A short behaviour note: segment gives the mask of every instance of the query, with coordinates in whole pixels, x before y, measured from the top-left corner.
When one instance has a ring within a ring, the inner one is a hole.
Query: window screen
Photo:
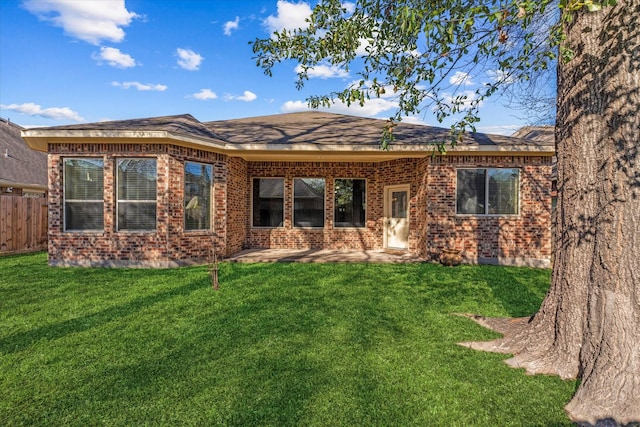
[[[511,168],[496,168],[494,169],[458,169],[457,174],[456,209],[457,214],[488,215],[511,215],[518,214],[519,205],[519,170]]]
[[[334,227],[365,227],[366,205],[366,181],[363,179],[336,179],[334,191],[335,192],[334,209]]]
[[[104,163],[102,159],[80,158],[66,158],[64,162],[64,229],[68,231],[79,230],[104,230],[104,198],[103,194],[104,184]]]
[[[156,190],[157,184],[156,159],[118,159],[117,164],[117,230],[156,230]]]
[[[294,225],[298,227],[324,227],[324,206],[325,180],[322,178],[298,178],[294,180],[294,206],[293,217]]]
[[[185,162],[185,187],[184,192],[185,222],[185,230],[206,230],[211,228],[211,204],[212,182],[212,166],[198,163]]]
[[[252,189],[252,223],[254,227],[282,227],[284,218],[284,179],[280,178],[254,178]]]

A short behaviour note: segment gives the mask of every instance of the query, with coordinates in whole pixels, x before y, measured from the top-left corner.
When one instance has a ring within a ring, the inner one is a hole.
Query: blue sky
[[[266,38],[274,30],[302,26],[314,3],[261,0],[0,0],[0,116],[26,127],[59,125],[190,113],[201,121],[217,120],[266,115],[305,110],[307,96],[345,88],[358,77],[338,68],[318,67],[303,90],[295,89],[295,62],[277,65],[273,77],[268,77],[255,64],[249,42],[257,38]],[[527,123],[498,99],[483,103],[478,131],[509,134]],[[392,115],[396,104],[392,96],[369,103],[363,108],[338,105],[329,111],[370,117],[387,118]],[[455,83],[463,90],[471,90],[480,83],[460,74]],[[427,113],[408,120],[439,126],[434,117]]]

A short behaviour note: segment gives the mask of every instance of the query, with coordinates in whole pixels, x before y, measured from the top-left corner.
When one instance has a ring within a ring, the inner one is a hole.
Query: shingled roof
[[[385,120],[338,114],[315,111],[302,112],[227,120],[206,122],[205,125],[226,142],[239,145],[271,144],[280,145],[303,144],[346,146],[354,145],[379,147]],[[400,122],[393,131],[395,137],[394,146],[432,145],[436,143],[450,140],[450,129]],[[503,136],[468,132],[459,143],[460,146],[513,146],[519,145],[544,146],[544,142]]]
[[[23,132],[23,137],[32,147],[45,151],[48,143],[64,142],[69,143],[101,139],[143,143],[152,140],[169,139],[174,143],[227,154],[250,160],[309,160],[326,161],[351,156],[353,161],[385,160],[404,157],[423,157],[431,154],[435,143],[450,140],[449,129],[400,122],[394,129],[395,141],[389,151],[382,151],[379,147],[385,120],[313,111],[301,112],[202,123],[189,114],[151,118],[115,121],[31,129]],[[530,152],[549,154],[553,151],[553,146],[544,141],[468,132],[451,152],[515,153]]]
[[[526,126],[519,129],[512,135],[514,137],[523,138],[544,143],[555,146],[555,127],[546,125],[544,126]],[[553,181],[557,180],[557,158],[554,154],[552,161],[552,179]]]
[[[529,139],[530,140],[547,143],[550,144],[554,144],[555,138],[555,126],[526,126],[519,129],[514,133],[513,132],[512,137]]]
[[[56,131],[86,131],[89,133],[98,131],[104,134],[111,132],[144,132],[149,131],[162,132],[181,135],[215,139],[216,135],[212,132],[204,125],[190,114],[144,118],[88,123],[72,125],[65,125],[50,127],[33,129],[33,131],[46,130],[47,132]]]
[[[79,141],[86,142],[90,140],[106,142],[105,140],[109,140],[144,143],[153,140],[157,141],[161,140],[172,139],[185,145],[201,145],[205,147],[218,140],[217,136],[199,121],[189,114],[111,121],[26,129],[22,132],[22,136],[32,148],[42,151],[46,151],[48,143],[64,142],[71,143]]]
[[[30,149],[21,137],[22,127],[0,117],[0,186],[5,187],[12,187],[36,190],[47,190],[47,154]]]

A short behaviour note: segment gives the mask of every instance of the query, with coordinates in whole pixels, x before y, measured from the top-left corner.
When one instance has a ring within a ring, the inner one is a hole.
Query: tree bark
[[[615,7],[605,7],[599,12],[577,11],[565,26],[566,44],[576,54],[571,61],[560,63],[558,74],[558,105],[556,129],[556,141],[558,160],[558,197],[554,263],[551,286],[539,312],[530,319],[508,320],[476,318],[477,322],[504,334],[504,338],[488,343],[462,343],[472,348],[515,354],[507,363],[531,373],[557,374],[564,378],[581,378],[580,386],[565,409],[572,420],[581,425],[623,425],[640,421],[640,60],[640,0],[619,0]]]

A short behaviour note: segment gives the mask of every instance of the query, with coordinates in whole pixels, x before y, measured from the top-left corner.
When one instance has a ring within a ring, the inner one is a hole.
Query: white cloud
[[[344,78],[349,77],[349,73],[345,70],[341,68],[336,65],[318,65],[318,66],[311,68],[307,70],[308,76],[310,78],[319,78],[323,79],[332,78]],[[295,72],[298,73],[302,71],[302,67],[303,66],[299,65],[295,68]]]
[[[41,106],[34,103],[25,103],[21,104],[0,105],[0,108],[31,116],[36,116],[50,119],[61,120],[72,120],[78,122],[84,121],[84,118],[82,117],[76,112],[67,107],[55,107],[43,109]]]
[[[122,53],[119,49],[110,47],[101,47],[99,54],[93,54],[93,59],[99,62],[105,61],[111,66],[119,68],[128,68],[135,67],[137,64],[134,58],[127,54]]]
[[[360,106],[357,102],[348,106],[340,101],[338,101],[329,108],[319,108],[318,110],[336,113],[353,115],[365,117],[374,117],[386,111],[392,111],[398,109],[398,103],[393,101],[382,99],[371,99],[366,102],[364,106]],[[292,112],[306,111],[310,110],[306,101],[286,101],[281,107],[281,111],[285,113]]]
[[[367,49],[370,45],[370,44],[369,40],[362,38],[360,39],[359,40],[359,44],[356,50],[356,55],[360,56],[364,56],[368,55],[368,53]]]
[[[176,52],[177,56],[179,57],[178,64],[181,68],[192,71],[194,70],[198,70],[200,65],[204,59],[202,56],[190,49],[186,49],[178,48]]]
[[[158,84],[143,84],[139,82],[115,82],[115,81],[111,84],[116,87],[120,87],[124,89],[128,89],[132,87],[140,91],[164,91],[168,88],[166,85]]]
[[[516,78],[512,75],[509,74],[502,70],[489,70],[488,72],[487,70],[487,75],[495,82],[497,82],[505,84],[511,84],[516,82]]]
[[[127,11],[124,0],[85,0],[81,1],[57,0],[27,0],[22,4],[28,11],[35,15],[41,20],[49,22],[55,26],[63,28],[68,35],[98,46],[104,40],[115,42],[121,42],[126,35],[122,27],[128,26],[133,19],[141,17],[135,13]]]
[[[277,5],[277,16],[270,15],[262,22],[270,33],[271,33],[285,29],[291,30],[299,28],[307,29],[308,25],[306,19],[310,17],[312,11],[309,5],[303,2],[297,3],[293,3],[283,0],[278,0]]]
[[[312,110],[308,105],[308,103],[304,101],[298,101],[300,100],[296,101],[286,101],[281,107],[281,111],[284,113],[298,112]]]
[[[495,134],[509,136],[513,134],[514,132],[522,127],[521,125],[496,125],[494,126],[477,126],[476,129],[479,132],[491,134]]]
[[[238,29],[240,19],[237,15],[234,21],[228,21],[223,25],[225,35],[230,36],[232,32],[233,31]]]
[[[402,118],[402,122],[404,123],[422,125],[428,125],[428,123],[422,118],[415,115],[411,116],[407,116]]]
[[[468,73],[460,71],[456,71],[453,76],[452,75],[449,79],[450,84],[455,85],[463,85],[467,86],[472,85],[474,84],[471,77]]]
[[[236,100],[248,102],[251,102],[257,99],[257,95],[254,93],[250,91],[245,91],[244,90],[243,95],[238,96],[228,95],[226,97],[227,100]]]
[[[201,89],[200,91],[189,96],[190,97],[201,100],[205,100],[216,99],[217,97],[216,93],[212,91],[209,89]]]
[[[351,2],[343,2],[342,5],[342,7],[346,9],[347,13],[348,14],[352,14],[355,12],[356,4]]]

